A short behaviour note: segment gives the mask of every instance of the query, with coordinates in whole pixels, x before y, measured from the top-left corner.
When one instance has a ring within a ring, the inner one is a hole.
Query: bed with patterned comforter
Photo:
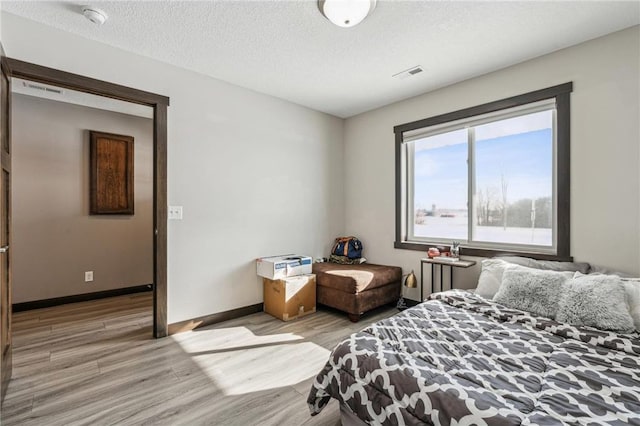
[[[622,335],[586,327],[576,327],[508,308],[467,292],[456,290],[432,295],[430,300],[370,326],[346,339],[337,346],[312,386],[308,401],[312,415],[319,414],[333,396],[359,418],[370,424],[397,425],[432,424],[542,425],[583,424],[640,425],[640,337],[638,333]]]

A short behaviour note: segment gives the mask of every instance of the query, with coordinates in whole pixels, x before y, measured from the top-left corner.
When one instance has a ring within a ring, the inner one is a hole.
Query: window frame
[[[426,251],[428,247],[436,245],[447,245],[444,241],[440,244],[435,240],[427,242],[409,241],[408,238],[410,226],[408,222],[409,200],[408,192],[410,188],[406,178],[408,162],[414,160],[407,158],[404,139],[404,133],[493,113],[508,109],[520,107],[546,100],[554,100],[556,108],[555,163],[554,173],[556,182],[556,192],[554,221],[556,225],[555,236],[555,253],[532,251],[517,247],[513,249],[505,247],[487,247],[487,243],[471,242],[477,246],[461,245],[461,255],[488,257],[507,254],[522,255],[538,259],[571,261],[570,248],[570,94],[573,89],[573,82],[563,84],[440,115],[399,125],[394,127],[395,139],[396,197],[396,236],[394,247],[400,249]]]

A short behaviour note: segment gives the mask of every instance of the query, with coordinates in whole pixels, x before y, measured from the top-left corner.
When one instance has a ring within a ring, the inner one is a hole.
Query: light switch
[[[183,206],[169,206],[168,217],[169,220],[182,220],[183,218]]]

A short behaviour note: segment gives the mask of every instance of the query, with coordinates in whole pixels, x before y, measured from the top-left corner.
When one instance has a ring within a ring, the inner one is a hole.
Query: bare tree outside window
[[[501,188],[502,202],[501,206],[503,223],[503,230],[507,230],[507,223],[508,201],[507,193],[508,191],[508,182],[503,172],[501,175]]]

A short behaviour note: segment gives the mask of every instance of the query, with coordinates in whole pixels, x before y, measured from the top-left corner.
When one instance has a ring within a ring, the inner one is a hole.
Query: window
[[[461,241],[464,254],[487,256],[504,252],[525,254],[540,258],[569,259],[569,96],[573,84],[567,84],[407,124],[396,126],[396,247],[423,250],[430,246]]]

